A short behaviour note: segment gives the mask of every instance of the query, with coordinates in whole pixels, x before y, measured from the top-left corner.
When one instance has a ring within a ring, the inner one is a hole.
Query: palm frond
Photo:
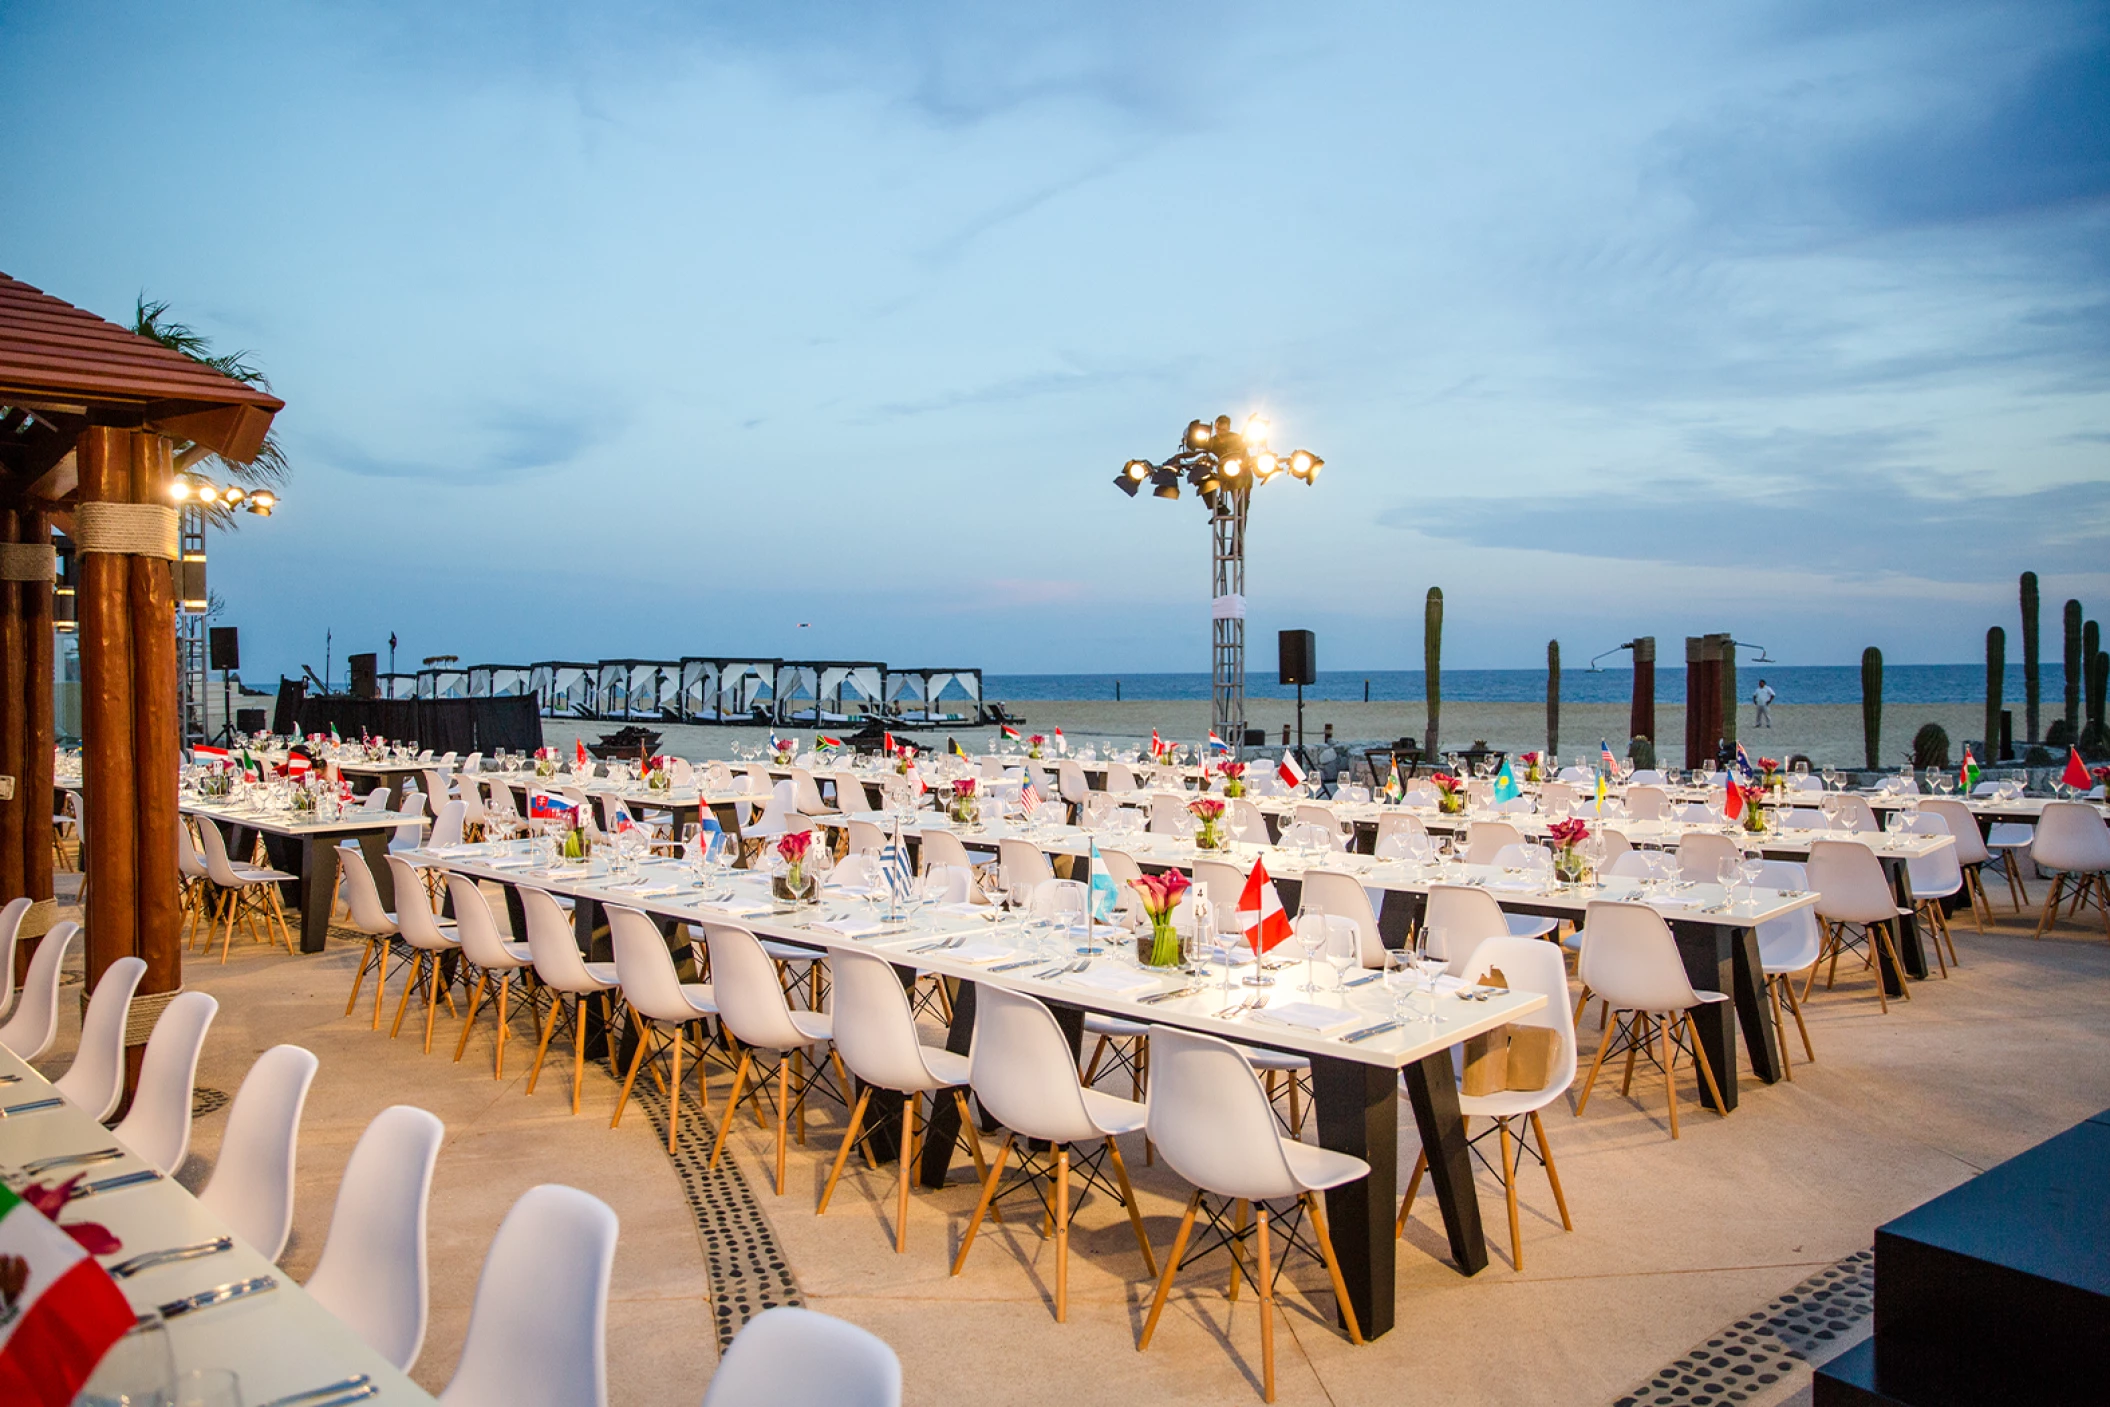
[[[137,299],[133,332],[216,370],[236,380],[270,391],[268,376],[252,361],[253,354],[247,350],[215,355],[208,338],[191,327],[170,317],[168,302],[149,298],[142,290]],[[282,488],[290,477],[290,465],[273,431],[267,434],[256,456],[245,464],[210,455],[193,467],[202,472],[205,465],[216,466],[220,478],[251,488]],[[240,513],[217,507],[207,510],[208,521],[214,526],[232,530],[239,525]]]

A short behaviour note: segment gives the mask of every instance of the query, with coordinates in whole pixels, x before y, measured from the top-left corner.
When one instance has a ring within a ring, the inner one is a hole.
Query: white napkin
[[[1368,1013],[1301,1002],[1289,1002],[1282,1005],[1259,1009],[1251,1014],[1255,1022],[1279,1025],[1318,1034],[1324,1034],[1354,1026],[1367,1018]]]
[[[1517,877],[1506,877],[1498,879],[1489,879],[1483,887],[1489,890],[1497,890],[1507,892],[1534,892],[1540,887],[1529,880]]]
[[[772,906],[766,904],[744,903],[736,900],[699,905],[704,909],[734,917],[749,917],[764,916],[773,912]]]
[[[850,937],[865,937],[881,932],[884,925],[873,919],[847,916],[814,924],[812,927]]]
[[[1154,990],[1161,986],[1159,979],[1138,970],[1113,967],[1095,967],[1061,978],[1065,983],[1108,995],[1123,995]]]
[[[992,963],[1015,956],[1018,951],[1014,948],[987,943],[969,943],[960,947],[942,951],[942,955],[949,960],[975,964]]]
[[[934,912],[969,917],[980,917],[990,906],[964,901],[937,905]]]

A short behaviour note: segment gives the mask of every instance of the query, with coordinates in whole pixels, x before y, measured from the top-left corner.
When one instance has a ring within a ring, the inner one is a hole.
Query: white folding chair
[[[309,1296],[352,1329],[385,1360],[407,1373],[420,1353],[428,1322],[427,1218],[432,1174],[445,1131],[441,1120],[423,1109],[400,1105],[386,1108],[367,1125],[345,1166],[324,1247],[305,1288]]]
[[[292,1227],[296,1161],[302,1112],[319,1061],[312,1053],[297,1045],[281,1044],[266,1050],[252,1065],[231,1105],[215,1166],[197,1200],[269,1260],[277,1261]]]

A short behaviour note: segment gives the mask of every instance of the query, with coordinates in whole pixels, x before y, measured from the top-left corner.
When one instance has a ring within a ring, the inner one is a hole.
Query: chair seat
[[[1310,1067],[1310,1058],[1299,1054],[1263,1048],[1240,1046],[1240,1052],[1255,1069],[1266,1071],[1307,1071]]]
[[[602,988],[615,988],[619,983],[616,966],[613,962],[589,962],[582,964],[588,977]]]
[[[791,1009],[788,1013],[794,1026],[812,1042],[832,1040],[832,1018],[830,1013]]]
[[[1293,1177],[1306,1188],[1314,1191],[1331,1189],[1367,1176],[1371,1170],[1366,1162],[1354,1156],[1285,1138],[1281,1141],[1284,1154]]]
[[[1145,1036],[1148,1032],[1148,1025],[1110,1016],[1087,1012],[1084,1019],[1083,1028],[1087,1034],[1125,1039]]]
[[[239,865],[233,867],[233,872],[237,880],[245,884],[284,882],[295,880],[298,876],[271,868]]]
[[[507,940],[502,940],[502,947],[508,955],[516,960],[523,966],[532,966],[532,956],[530,945],[525,942],[518,942]]]
[[[797,945],[772,940],[762,939],[759,943],[764,952],[775,961],[791,963],[811,963],[820,956],[815,950]]]
[[[969,1082],[970,1064],[968,1056],[942,1049],[924,1046],[921,1053],[923,1060],[932,1077],[942,1087],[966,1086]]]
[[[1555,931],[1560,923],[1558,919],[1522,914],[1504,914],[1510,936],[1526,938],[1543,937]]]
[[[1092,1088],[1085,1088],[1081,1091],[1088,1116],[1096,1126],[1111,1136],[1134,1132],[1146,1127],[1146,1106],[1142,1103],[1109,1095]]]
[[[1991,826],[1984,842],[1988,849],[2007,849],[2026,848],[2034,841],[2034,828],[2023,823],[2003,822]]]
[[[1960,892],[1962,888],[1962,880],[1958,878],[1950,881],[1945,887],[1923,887],[1921,883],[1915,881],[1913,888],[1915,901],[1924,902],[1950,897]]]
[[[455,928],[455,921],[449,917],[435,916],[432,923],[444,932]],[[385,915],[392,923],[399,923],[398,914],[391,912]],[[518,947],[525,951],[526,944],[519,944]]]
[[[1762,934],[1760,941],[1760,962],[1762,974],[1766,976],[1779,976],[1807,970],[1822,954],[1812,954],[1806,944],[1799,938],[1784,938],[1769,944]],[[1806,958],[1809,960],[1791,964],[1793,958]]]

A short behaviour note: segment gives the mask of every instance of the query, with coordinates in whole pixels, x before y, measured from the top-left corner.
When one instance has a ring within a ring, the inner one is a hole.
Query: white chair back
[[[1669,811],[1669,799],[1667,793],[1655,786],[1630,786],[1625,795],[1625,805],[1630,818],[1636,820],[1657,820],[1666,818]]]
[[[1493,894],[1479,887],[1447,884],[1431,884],[1428,890],[1423,919],[1428,955],[1442,959],[1454,976],[1483,941],[1510,935],[1505,916]]]
[[[39,942],[31,957],[12,1017],[0,1030],[0,1044],[25,1062],[34,1062],[48,1050],[56,1036],[58,995],[62,964],[70,947],[80,932],[79,924],[68,919],[53,925]]]
[[[426,810],[426,799],[421,792],[406,793],[398,810],[399,814],[417,818],[396,826],[388,848],[392,851],[415,849],[422,847],[425,825],[422,819]]]
[[[1910,887],[1916,900],[1938,899],[1957,893],[1964,884],[1958,846],[1952,843],[1922,856],[1908,857],[1907,865]],[[1923,802],[1920,814],[1897,818],[1899,830],[1920,835],[1948,835],[1948,819],[1936,811],[1926,810]],[[1976,835],[1975,822],[1969,829]]]
[[[195,1070],[207,1032],[218,1010],[218,1002],[205,992],[192,990],[177,994],[162,1012],[150,1034],[130,1111],[113,1131],[118,1140],[165,1175],[173,1175],[187,1155],[191,1133]]]
[[[1068,802],[1081,804],[1090,794],[1088,780],[1079,760],[1064,759],[1057,762],[1057,774],[1061,799]]]
[[[362,932],[372,934],[395,934],[398,926],[382,905],[374,876],[362,848],[355,841],[347,840],[338,845],[340,872],[345,888],[351,926]]]
[[[1084,1101],[1076,1061],[1053,1014],[1036,999],[989,984],[977,986],[975,1024],[970,1054],[970,1082],[981,1105],[994,1119],[1021,1136],[1065,1143],[1100,1138],[1103,1133],[1091,1118]]]
[[[213,883],[228,888],[242,888],[246,882],[235,873],[226,848],[225,839],[217,824],[209,819],[200,819],[197,832],[203,849],[208,876]]]
[[[949,830],[926,827],[921,834],[921,858],[927,870],[945,867],[956,867],[972,871],[973,863],[959,838]]]
[[[1822,936],[1815,909],[1806,907],[1783,917],[1760,924],[1756,934],[1763,966],[1778,971],[1801,971],[1817,961],[1822,949]],[[1807,869],[1801,863],[1777,860],[1764,860],[1758,883],[1761,887],[1783,890],[1805,891],[1808,887]]]
[[[2053,801],[2044,805],[2028,855],[2041,870],[2060,873],[2091,873],[2110,870],[2110,829],[2090,804],[2073,801]]]
[[[1148,1132],[1156,1153],[1173,1172],[1191,1184],[1222,1196],[1264,1201],[1295,1197],[1306,1189],[1291,1169],[1271,1104],[1255,1070],[1237,1047],[1219,1037],[1162,1026],[1151,1026],[1150,1081],[1146,1100]]]
[[[1245,797],[1231,799],[1229,810],[1229,820],[1233,836],[1242,843],[1264,845],[1269,844],[1269,835],[1265,815],[1251,799]]]
[[[519,891],[523,906],[529,947],[537,978],[545,985],[563,993],[582,995],[605,991],[607,985],[593,978],[586,968],[570,920],[551,893],[522,886]]]
[[[1660,1012],[1685,1010],[1698,1003],[1669,927],[1660,914],[1643,904],[1595,899],[1587,905],[1578,974],[1585,985],[1615,1009]]]
[[[147,968],[143,959],[127,955],[112,962],[96,985],[83,1019],[81,1035],[72,1064],[55,1083],[58,1092],[98,1121],[105,1119],[115,1110],[122,1096],[124,1071],[124,1034],[134,993]]]
[[[1851,840],[1817,839],[1811,843],[1807,866],[1810,887],[1818,891],[1817,916],[1833,922],[1861,924],[1888,921],[1899,917],[1894,895],[1874,852],[1867,845]]]
[[[773,963],[753,934],[744,928],[716,922],[704,922],[714,995],[723,1025],[744,1045],[774,1051],[800,1049],[812,1041],[791,1019],[789,1004]]]
[[[1330,805],[1316,802],[1304,802],[1296,805],[1292,812],[1292,823],[1316,825],[1332,836],[1340,836],[1347,828]]]
[[[1246,872],[1230,861],[1196,858],[1191,871],[1195,883],[1204,888],[1217,915],[1219,930],[1227,926],[1225,920],[1234,913],[1245,886]]]
[[[871,798],[863,780],[845,768],[835,773],[835,809],[844,814],[863,814],[872,811]]]
[[[821,1313],[794,1307],[770,1308],[747,1323],[724,1354],[710,1380],[702,1407],[901,1407],[901,1364],[887,1344],[867,1331]]]
[[[1504,846],[1522,843],[1522,836],[1516,826],[1507,822],[1493,821],[1476,821],[1470,825],[1466,858],[1468,864],[1482,865],[1492,863],[1494,855]]]
[[[459,943],[464,959],[479,968],[499,973],[517,969],[527,965],[509,951],[498,929],[486,895],[476,882],[461,875],[449,874],[446,881],[455,917],[454,937]]]
[[[531,1189],[514,1204],[493,1240],[480,1277],[460,1360],[439,1400],[448,1407],[605,1407],[607,1399],[605,1346],[608,1285],[618,1233],[617,1217],[605,1204],[581,1190],[545,1184]]]
[[[836,1051],[855,1078],[884,1090],[916,1092],[940,1087],[925,1060],[901,978],[886,961],[871,953],[837,948],[828,955],[832,984],[832,1038]]]
[[[619,986],[629,1007],[640,1016],[655,1021],[685,1023],[698,1019],[699,1013],[685,994],[667,942],[649,917],[637,910],[619,905],[605,905]]]
[[[1664,783],[1664,776],[1659,770],[1648,768],[1634,770],[1628,779],[1630,785],[1658,787]]]
[[[466,805],[460,800],[451,800],[441,806],[434,822],[428,848],[434,849],[462,845],[465,820],[467,813]]]
[[[1132,793],[1140,789],[1132,765],[1121,762],[1109,762],[1106,771],[1106,791],[1111,794],[1121,794]]]
[[[457,803],[463,807],[463,823],[465,827],[481,824],[486,818],[486,805],[484,799],[484,785],[481,778],[465,775],[460,780],[457,795]]]
[[[1363,968],[1382,968],[1385,961],[1385,950],[1378,928],[1376,915],[1367,892],[1358,878],[1350,874],[1310,869],[1304,876],[1302,899],[1305,906],[1317,906],[1330,919],[1339,918],[1352,923],[1356,931],[1359,962]]]
[[[438,918],[428,904],[423,879],[416,868],[399,856],[391,855],[388,860],[398,901],[396,916],[399,936],[408,944],[423,951],[442,952],[455,948],[457,939],[439,926]]]
[[[439,1119],[425,1110],[399,1104],[385,1109],[368,1124],[353,1150],[341,1180],[325,1245],[304,1290],[389,1362],[407,1373],[420,1354],[429,1316],[427,1229],[429,1196],[435,1163],[446,1130]]]
[[[1741,853],[1733,841],[1718,833],[1696,831],[1686,833],[1680,840],[1676,852],[1681,878],[1686,881],[1702,883],[1716,883],[1719,877],[1721,863],[1725,860],[1741,860]]]
[[[293,1216],[296,1161],[302,1110],[319,1063],[312,1053],[297,1045],[281,1044],[268,1049],[256,1059],[232,1102],[214,1170],[197,1200],[269,1260],[276,1261],[290,1232]]]
[[[1922,812],[1941,816],[1946,822],[1950,832],[1955,838],[1955,855],[1960,866],[1968,867],[1984,863],[1991,858],[1976,818],[1962,802],[1951,798],[1938,798],[1923,801],[1920,808]]]
[[[1546,1082],[1536,1091],[1511,1091],[1518,1095],[1559,1093],[1571,1086],[1577,1070],[1577,1049],[1565,961],[1560,946],[1539,939],[1494,935],[1481,940],[1465,960],[1458,975],[1468,986],[1476,985],[1492,971],[1500,970],[1509,991],[1535,993],[1548,998],[1541,1009],[1512,1018],[1512,1025],[1554,1030],[1560,1043]]]
[[[1020,839],[1005,837],[999,840],[1000,870],[1003,884],[1009,889],[1030,888],[1054,877],[1049,859],[1038,846]]]
[[[883,850],[887,842],[886,834],[876,823],[860,820],[851,820],[847,827],[847,846],[849,854],[868,854]]]
[[[206,865],[190,835],[189,828],[179,820],[176,830],[177,857],[179,874],[184,878],[195,881],[210,878]],[[26,904],[28,900],[20,900],[15,902]],[[208,820],[200,824],[212,824]]]

